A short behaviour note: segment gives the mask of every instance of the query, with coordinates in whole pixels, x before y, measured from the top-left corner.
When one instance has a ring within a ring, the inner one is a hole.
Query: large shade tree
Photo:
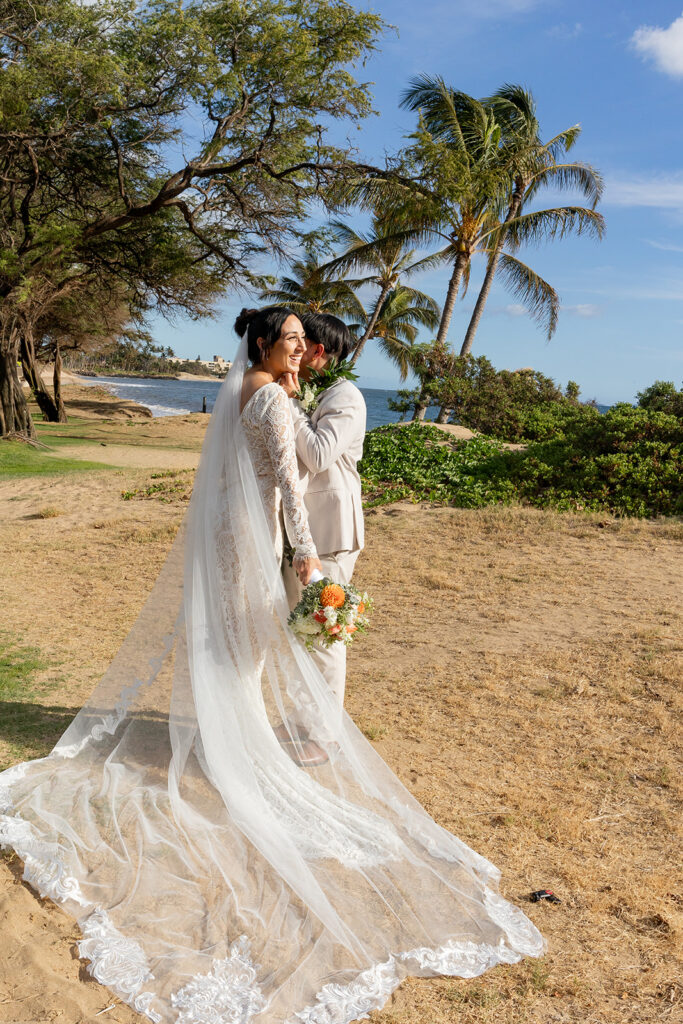
[[[325,201],[327,186],[350,168],[347,155],[327,142],[323,124],[331,119],[358,119],[370,111],[367,89],[355,80],[351,67],[370,52],[382,27],[381,19],[338,0],[163,0],[143,5],[121,0],[103,0],[93,5],[67,0],[0,0],[0,269],[0,435],[33,430],[16,371],[22,333],[21,306],[39,281],[58,289],[76,274],[107,265],[113,276],[134,277],[134,251],[152,221],[192,236],[195,265],[221,275],[224,288],[257,283],[252,270],[255,254],[281,253],[297,233],[312,199]],[[163,280],[156,278],[156,294],[163,295]]]

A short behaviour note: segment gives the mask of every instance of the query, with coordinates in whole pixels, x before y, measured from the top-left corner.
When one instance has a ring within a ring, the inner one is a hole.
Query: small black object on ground
[[[550,889],[541,889],[543,890],[538,890],[531,893],[529,898],[533,902],[547,901],[554,904],[559,904],[562,902]]]

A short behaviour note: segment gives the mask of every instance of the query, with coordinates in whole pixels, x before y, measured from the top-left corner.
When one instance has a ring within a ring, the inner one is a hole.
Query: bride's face
[[[276,378],[286,373],[298,373],[302,356],[306,349],[305,331],[299,318],[291,314],[283,323],[280,336],[272,347],[263,361],[262,365]]]

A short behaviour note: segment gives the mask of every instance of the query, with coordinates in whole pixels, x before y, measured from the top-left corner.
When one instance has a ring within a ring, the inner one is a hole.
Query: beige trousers
[[[315,649],[310,653],[336,699],[340,712],[343,708],[346,677],[346,646],[341,642],[324,649]],[[349,583],[360,551],[356,550],[319,555],[324,575],[330,577],[334,582]],[[293,568],[285,563],[283,576],[290,609],[294,607],[299,600],[303,589]]]

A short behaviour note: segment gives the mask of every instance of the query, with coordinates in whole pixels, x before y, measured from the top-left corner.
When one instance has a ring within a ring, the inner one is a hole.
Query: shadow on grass
[[[81,708],[61,705],[46,705],[29,703],[25,701],[0,701],[0,738],[7,743],[11,751],[9,763],[0,764],[0,771],[17,762],[45,756],[53,747]]]
[[[72,460],[54,457],[50,452],[34,448],[22,442],[2,440],[0,444],[0,477],[13,477],[43,475],[51,475],[88,470],[111,470],[117,468],[104,463],[82,460]]]

